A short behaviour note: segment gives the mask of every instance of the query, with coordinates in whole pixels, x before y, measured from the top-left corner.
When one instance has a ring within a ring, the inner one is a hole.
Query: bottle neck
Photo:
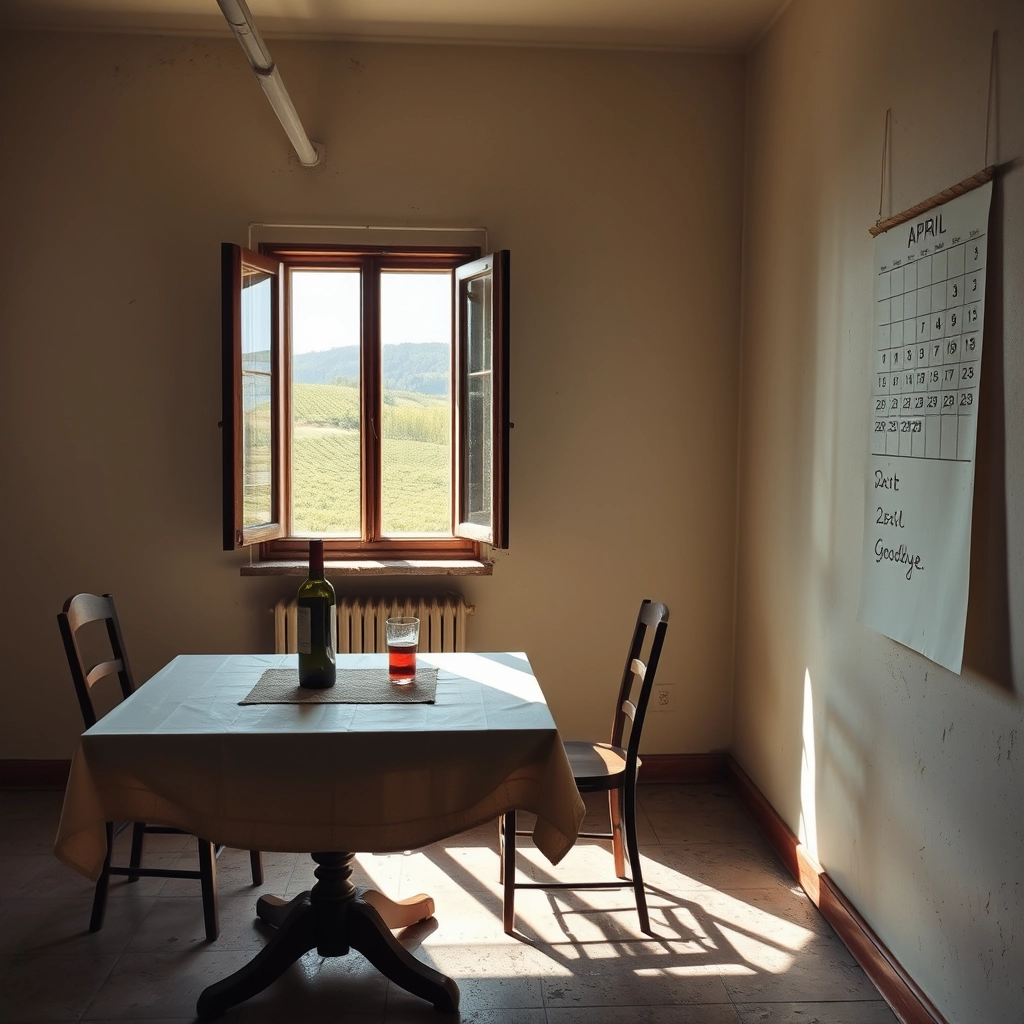
[[[309,578],[314,578],[321,579],[325,578],[324,573],[324,553],[322,540],[311,540],[309,543],[309,568],[308,572]]]

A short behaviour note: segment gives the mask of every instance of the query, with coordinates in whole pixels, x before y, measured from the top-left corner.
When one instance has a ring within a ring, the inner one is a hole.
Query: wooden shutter
[[[283,389],[286,381],[281,340],[281,284],[283,271],[280,263],[230,243],[222,243],[222,302],[223,476],[224,550],[285,536],[283,469]]]
[[[455,269],[456,352],[455,357],[455,535],[502,548],[508,547],[509,407],[509,252],[505,249]]]

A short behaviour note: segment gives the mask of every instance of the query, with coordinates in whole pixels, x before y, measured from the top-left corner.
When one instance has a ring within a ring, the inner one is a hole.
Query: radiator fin
[[[421,619],[419,651],[432,653],[466,651],[466,618],[475,612],[475,606],[467,605],[460,595],[449,594],[414,598],[339,598],[337,608],[339,653],[380,653],[386,651],[385,622],[388,617],[398,615],[413,615]],[[295,653],[297,648],[296,636],[297,628],[296,598],[278,600],[275,609],[275,652],[280,653]]]

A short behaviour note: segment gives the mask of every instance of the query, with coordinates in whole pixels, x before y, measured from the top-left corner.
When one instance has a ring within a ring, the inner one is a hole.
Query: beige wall
[[[735,753],[746,769],[950,1022],[1019,1023],[1024,1013],[1024,811],[1021,800],[1024,760],[1024,329],[1024,5],[946,0],[797,0],[748,62],[748,83]],[[897,212],[978,170],[984,163],[990,36],[1000,30],[998,157],[1016,162],[996,186],[982,389],[967,660],[959,677],[857,624],[871,369],[872,245],[867,229],[878,215],[881,146],[886,108],[893,109],[891,212]]]
[[[674,613],[662,671],[677,687],[680,712],[651,716],[648,751],[701,751],[728,745],[731,726],[735,468],[742,166],[743,68],[740,58],[487,48],[274,43],[273,52],[311,135],[326,142],[327,166],[312,173],[299,168],[235,41],[27,34],[0,39],[4,95],[0,112],[0,289],[2,461],[6,584],[0,681],[0,758],[70,757],[80,726],[54,619],[65,597],[81,588],[115,593],[140,681],[178,652],[268,650],[272,644],[271,604],[299,583],[238,577],[243,556],[220,552],[219,242],[244,241],[251,220],[487,226],[492,245],[513,250],[511,547],[492,575],[462,584],[477,609],[469,639],[476,649],[524,649],[530,654],[565,736],[603,735],[635,610],[642,596],[665,600]]]

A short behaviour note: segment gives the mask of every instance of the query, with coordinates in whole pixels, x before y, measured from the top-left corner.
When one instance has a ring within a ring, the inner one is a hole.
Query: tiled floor
[[[401,938],[417,955],[455,979],[461,991],[461,1015],[444,1015],[389,983],[356,954],[324,961],[311,952],[265,992],[224,1015],[223,1022],[302,1021],[348,1024],[460,1021],[495,1024],[893,1024],[897,1020],[809,900],[793,883],[727,789],[714,786],[642,786],[640,840],[655,938],[640,935],[629,889],[517,893],[517,937],[503,934],[494,826],[482,828],[406,855],[360,856],[360,879],[396,897],[427,891],[436,899],[436,919],[408,931]],[[226,850],[219,864],[221,935],[213,945],[205,942],[197,882],[173,880],[112,881],[105,928],[93,936],[86,931],[93,887],[50,854],[62,795],[50,792],[0,792],[0,1019],[7,1024],[114,1021],[191,1022],[200,990],[244,964],[266,940],[267,929],[253,918],[257,893],[297,894],[312,883],[312,861],[304,855],[265,853],[265,886],[252,888],[246,853]],[[612,864],[606,847],[582,842],[554,869],[524,840],[521,868],[531,878],[607,878]],[[166,864],[195,859],[184,836],[154,836],[146,860]]]

